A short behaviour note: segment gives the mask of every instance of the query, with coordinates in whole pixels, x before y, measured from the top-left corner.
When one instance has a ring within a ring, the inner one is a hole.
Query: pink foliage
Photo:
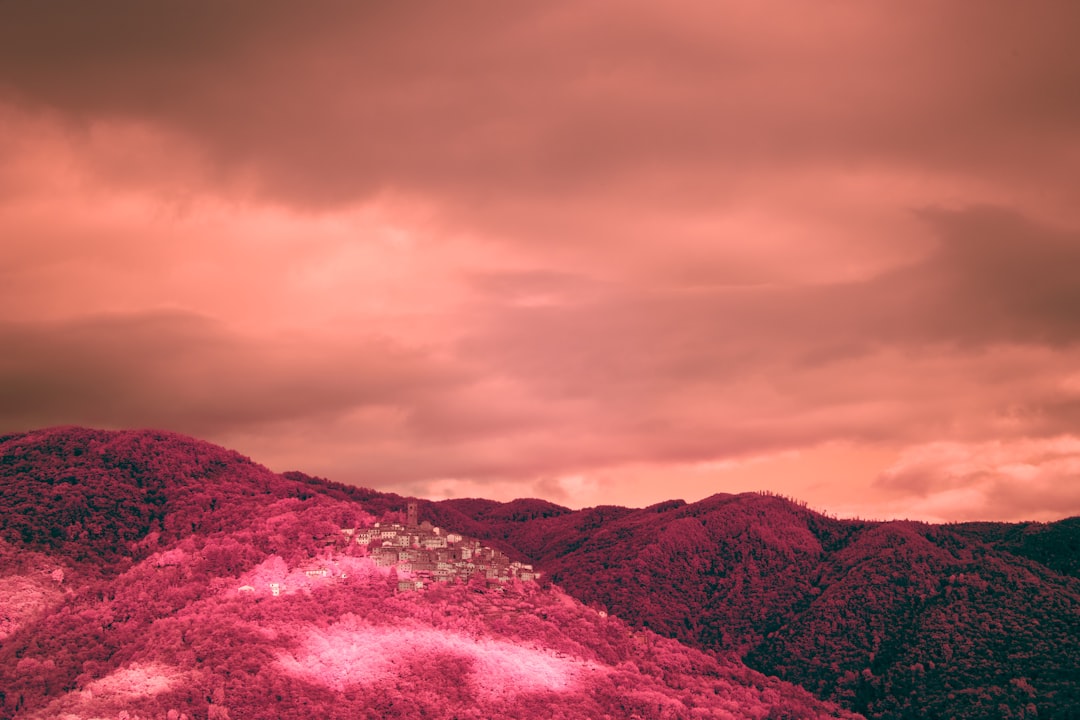
[[[524,692],[560,692],[574,689],[583,674],[600,671],[600,665],[578,658],[566,657],[547,649],[519,646],[508,641],[437,630],[429,627],[404,628],[369,625],[355,618],[347,617],[327,628],[308,626],[299,632],[300,649],[293,653],[281,653],[278,663],[283,670],[340,691],[352,685],[373,683],[393,676],[408,665],[431,658],[449,655],[463,660],[469,669],[468,680],[474,691],[480,696],[513,695]]]
[[[51,587],[35,578],[21,575],[10,575],[0,578],[0,642],[14,633],[29,620],[46,610],[51,605],[58,601],[59,594],[55,587]]]
[[[390,567],[378,567],[371,558],[343,555],[336,555],[312,561],[304,566],[290,567],[279,555],[273,555],[242,576],[238,584],[242,587],[250,585],[256,595],[271,595],[271,585],[277,585],[281,595],[290,595],[300,592],[309,592],[350,578],[354,580],[372,580],[385,578],[390,572]],[[311,568],[323,574],[308,575]]]
[[[107,676],[89,684],[86,688],[92,695],[101,698],[143,697],[160,693],[170,689],[180,680],[181,672],[160,663],[132,665],[118,669]]]

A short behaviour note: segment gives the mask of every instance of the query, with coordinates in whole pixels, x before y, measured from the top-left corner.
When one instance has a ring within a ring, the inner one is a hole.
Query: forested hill
[[[122,560],[145,556],[159,545],[196,533],[214,533],[243,522],[252,504],[292,497],[305,499],[318,492],[305,483],[284,478],[233,451],[177,434],[153,431],[112,432],[73,428],[58,428],[0,438],[0,476],[4,490],[0,508],[0,538],[60,554],[77,561],[94,559],[101,572],[115,571]]]
[[[490,501],[476,498],[419,503],[421,516],[535,565],[585,607],[579,618],[595,618],[605,610],[614,624],[673,638],[685,645],[643,645],[632,632],[624,649],[591,651],[610,658],[622,657],[656,681],[651,691],[679,697],[675,685],[723,676],[739,687],[757,687],[734,716],[752,706],[795,717],[827,711],[782,688],[776,697],[741,662],[873,718],[1080,718],[1080,552],[1080,518],[1047,524],[974,523],[940,526],[908,522],[877,523],[829,518],[779,496],[721,494],[690,504],[675,500],[639,510],[608,506],[575,511],[541,500]],[[0,536],[6,543],[10,580],[0,591],[36,597],[41,607],[76,601],[79,613],[96,613],[107,606],[125,629],[186,612],[218,581],[232,583],[275,556],[292,569],[323,553],[342,528],[402,514],[407,498],[291,473],[279,475],[223,448],[168,433],[114,433],[67,428],[0,438]],[[116,621],[94,625],[93,642],[80,634],[73,645],[111,647],[88,665],[56,664],[43,688],[25,690],[26,707],[44,707],[125,667],[126,659],[154,655],[147,649],[123,650]],[[39,634],[60,632],[17,608],[9,614],[10,637],[0,645],[0,669],[27,653],[47,664],[52,652],[19,649],[44,646]],[[133,577],[146,588],[147,578],[167,578],[171,589],[148,593],[162,603],[150,618],[114,612]],[[670,663],[647,670],[649,653],[688,646],[716,653],[687,661],[694,670],[673,685]],[[444,587],[449,595],[424,615],[427,621],[470,596]],[[547,612],[539,606],[554,603],[544,590],[511,612]],[[366,618],[338,592],[324,589],[327,604]],[[145,568],[176,548],[183,551],[182,572],[169,564]],[[256,684],[214,671],[207,676],[228,689]],[[44,571],[62,566],[68,576],[59,586],[40,581]],[[687,711],[712,707],[696,694],[680,700]],[[589,693],[580,708],[611,707]],[[575,635],[561,620],[544,633]],[[375,603],[400,608],[392,592]],[[184,673],[191,673],[214,656],[207,652]],[[259,682],[278,682],[282,665]],[[298,697],[296,685],[281,697]]]
[[[519,549],[575,597],[617,614],[634,624],[699,647],[730,651],[761,671],[780,676],[874,718],[1080,717],[1080,581],[1075,577],[1080,556],[1080,518],[1047,524],[974,523],[942,526],[911,522],[879,523],[828,518],[783,498],[756,494],[719,495],[691,504],[674,501],[639,510],[609,507],[572,511],[540,501],[520,500],[504,504],[457,499],[441,503],[450,511],[464,513],[481,528]]]
[[[402,521],[400,497],[369,493],[371,502],[354,499],[357,493],[297,475],[281,477],[232,452],[182,436],[155,432],[106,432],[66,428],[0,437],[0,718],[110,718],[182,720],[268,718],[565,718],[813,718],[854,716],[789,684],[751,670],[734,658],[718,657],[639,629],[584,605],[554,587],[475,575],[467,582],[433,584],[421,591],[402,591],[397,567],[381,564],[346,532],[382,520]]]

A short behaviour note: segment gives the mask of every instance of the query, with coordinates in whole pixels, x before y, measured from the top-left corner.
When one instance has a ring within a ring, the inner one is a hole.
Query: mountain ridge
[[[605,519],[589,509],[551,519],[492,528],[551,574],[552,580],[583,601],[611,608],[633,623],[699,647],[734,653],[756,669],[791,681],[871,717],[1029,717],[1074,717],[1080,705],[1075,679],[1080,676],[1080,656],[1069,639],[1080,635],[1080,583],[1068,571],[1074,567],[1078,524],[1074,518],[1046,524],[935,525],[912,521],[867,521],[830,518],[773,495],[716,495],[697,503],[613,513]],[[587,530],[576,535],[572,531],[579,521]]]

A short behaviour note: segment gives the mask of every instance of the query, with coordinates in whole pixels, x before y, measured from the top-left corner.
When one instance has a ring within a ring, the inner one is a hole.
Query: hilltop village
[[[342,530],[344,534],[360,545],[368,548],[368,552],[379,567],[394,566],[399,574],[398,590],[418,590],[433,582],[454,582],[480,575],[493,584],[504,583],[516,578],[522,581],[537,580],[540,574],[529,564],[511,561],[504,553],[481,544],[479,540],[444,531],[427,521],[418,522],[417,504],[412,502],[407,504],[407,519],[405,524],[376,522],[373,527]]]

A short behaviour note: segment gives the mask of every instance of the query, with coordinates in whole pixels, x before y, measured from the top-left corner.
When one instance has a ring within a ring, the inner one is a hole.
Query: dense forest
[[[1080,520],[1046,524],[870,522],[829,518],[785,498],[758,494],[718,495],[690,505],[676,500],[641,509],[602,507],[574,511],[540,500],[419,502],[422,516],[447,529],[474,537],[546,572],[541,583],[447,585],[417,593],[398,593],[392,568],[376,568],[340,530],[402,517],[407,498],[293,473],[278,475],[233,452],[169,433],[96,431],[69,428],[0,437],[0,717],[233,717],[658,717],[839,717],[838,705],[874,718],[1071,718],[1080,716]],[[306,579],[299,570],[317,561],[347,576],[330,582]],[[287,578],[290,591],[272,598],[265,591],[269,577]]]
[[[714,496],[690,505],[675,501],[640,510],[597,508],[573,512],[535,500],[501,504],[472,501],[445,502],[547,569],[555,582],[582,601],[607,608],[633,624],[702,648],[731,653],[759,671],[779,676],[872,718],[1080,718],[1080,580],[1075,576],[1080,550],[1080,522],[1075,518],[1056,523],[932,525],[910,522],[871,522],[831,519],[781,497],[746,494]]]

